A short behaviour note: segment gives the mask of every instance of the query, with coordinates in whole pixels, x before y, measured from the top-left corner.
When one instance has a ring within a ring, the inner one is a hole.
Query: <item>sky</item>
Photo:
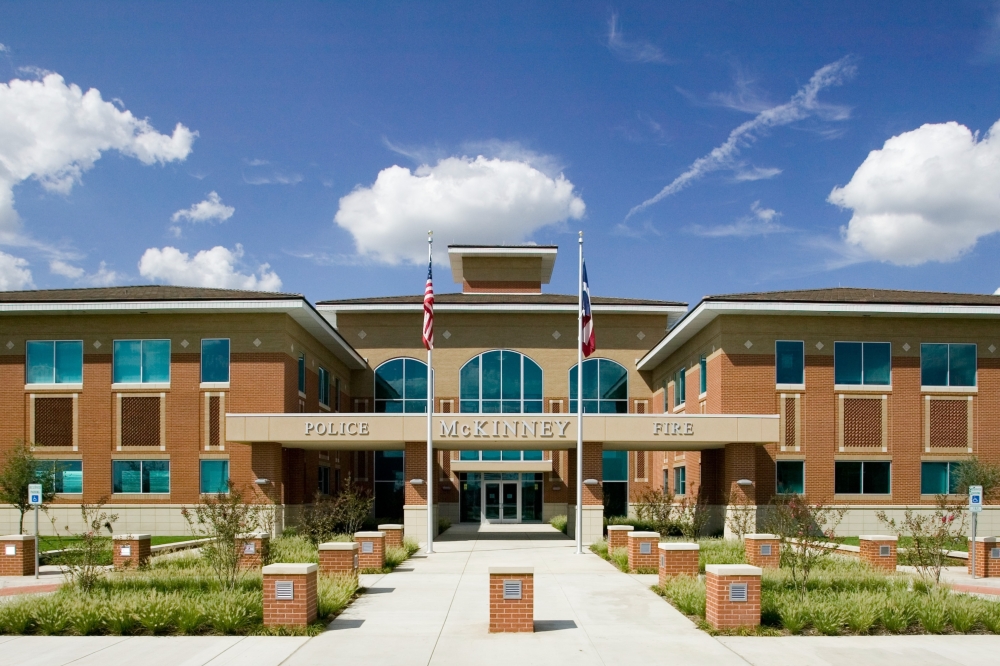
[[[298,292],[312,300],[423,293],[429,229],[435,232],[436,292],[457,291],[446,264],[448,243],[557,243],[562,249],[548,292],[575,293],[577,231],[583,231],[592,295],[689,301],[711,294],[839,286],[994,293],[1000,282],[1000,3],[984,0],[881,2],[494,2],[186,3],[0,3],[0,290],[160,283]]]

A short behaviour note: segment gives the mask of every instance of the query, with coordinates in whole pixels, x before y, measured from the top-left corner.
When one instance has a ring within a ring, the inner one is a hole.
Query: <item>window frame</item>
[[[63,340],[49,339],[44,340],[25,340],[25,357],[24,368],[25,388],[28,389],[32,388],[36,389],[41,388],[79,389],[83,389],[83,367],[84,345],[82,339],[67,339]],[[57,353],[56,351],[57,343],[79,343],[80,347],[80,382],[60,382],[56,381],[57,368],[56,363]],[[52,343],[52,382],[29,382],[29,357],[28,348],[31,343]]]
[[[681,367],[676,373],[675,377],[674,406],[673,404],[674,409],[684,406],[686,403],[686,367]]]
[[[934,497],[942,494],[947,495],[959,495],[957,487],[955,488],[955,492],[952,492],[952,476],[958,473],[958,468],[962,462],[961,460],[921,460],[920,494],[924,497]],[[946,481],[947,491],[944,493],[925,493],[923,485],[924,483],[924,464],[943,464],[947,465],[946,474]]]
[[[929,342],[920,344],[920,354],[921,392],[978,392],[978,343],[959,343]],[[974,371],[973,385],[952,385],[951,380],[951,348],[958,345],[969,346],[973,347]],[[924,383],[924,346],[941,345],[947,347],[946,368],[946,384],[940,385]]]
[[[541,365],[528,355],[516,350],[503,348],[485,350],[469,358],[459,369],[459,378],[458,413],[463,414],[544,414],[544,400],[545,372]],[[501,352],[501,392],[499,398],[483,399],[483,368],[482,357],[488,353]],[[520,398],[504,398],[502,393],[503,383],[503,353],[517,354],[520,361],[519,368]],[[468,365],[478,359],[478,398],[463,398],[462,393],[462,373]],[[534,364],[541,375],[540,396],[536,398],[525,398],[525,360]],[[482,412],[483,402],[496,402],[500,404],[500,412]],[[520,411],[514,412],[503,412],[504,404],[518,402]],[[478,412],[467,412],[462,409],[464,404],[474,402],[478,403]],[[538,403],[540,411],[534,412],[525,411],[525,403]]]
[[[201,338],[200,365],[200,388],[204,389],[225,388],[230,388],[231,372],[231,364],[232,346],[230,338]],[[204,345],[206,341],[211,342],[224,340],[227,342],[226,369],[227,377],[225,381],[205,381],[204,375],[205,367],[204,361],[205,357]]]
[[[797,495],[795,494],[801,495],[805,494],[806,485],[805,460],[793,459],[780,459],[775,461],[775,494],[784,496]],[[800,465],[802,470],[802,490],[798,492],[781,492],[778,488],[778,465],[784,463],[796,463]]]
[[[673,468],[674,476],[674,496],[686,496],[686,465],[682,466],[677,466]]]
[[[170,460],[159,458],[118,458],[111,460],[111,467],[112,495],[144,495],[169,496],[172,491],[172,478]],[[131,462],[136,462],[140,463],[140,488],[139,492],[117,491],[114,490],[115,473],[114,466],[119,463],[128,463]],[[142,490],[145,478],[144,469],[145,464],[150,462],[161,463],[166,463],[167,467],[167,490],[164,492],[155,492]]]
[[[128,338],[124,339],[113,339],[112,344],[112,389],[140,387],[149,389],[170,388],[172,376],[172,340],[168,338],[155,338],[143,339]],[[148,382],[144,380],[142,359],[143,347],[146,342],[167,342],[167,380],[163,382]],[[139,364],[140,382],[115,382],[116,361],[117,355],[116,347],[119,343],[140,342],[140,360]]]
[[[834,390],[839,391],[891,391],[893,374],[892,353],[891,342],[872,340],[867,341],[849,340],[834,341]],[[849,384],[837,383],[837,347],[841,344],[861,344],[861,382],[857,384]],[[869,383],[865,382],[865,371],[864,358],[866,345],[888,345],[889,373],[888,382],[884,384]]]
[[[843,459],[834,461],[835,466],[834,473],[834,495],[837,496],[874,496],[891,497],[893,484],[892,481],[892,461],[875,459],[867,460],[862,459],[860,460]],[[861,463],[860,482],[860,489],[858,493],[848,492],[838,492],[836,489],[837,483],[837,465],[841,463]],[[887,492],[865,492],[865,463],[889,464],[889,471],[888,475],[889,485]]]
[[[322,366],[318,366],[317,375],[318,373],[318,405],[331,409],[330,398],[330,374],[328,370]]]
[[[699,357],[699,374],[700,372],[699,383],[700,393],[699,397],[705,396],[707,393],[707,358],[704,354]]]
[[[418,413],[423,414],[427,413],[428,396],[426,395],[422,398],[406,398],[406,361],[415,361],[419,363],[423,366],[423,376],[426,377],[427,363],[418,358],[407,356],[398,356],[386,360],[379,364],[373,371],[374,380],[373,385],[372,403],[375,413],[381,413],[414,414]],[[380,402],[396,402],[396,400],[378,398],[378,371],[384,366],[400,359],[403,363],[403,394],[397,401],[403,403],[403,410],[400,412],[379,412],[378,407]],[[423,402],[424,407],[422,412],[406,412],[406,404],[409,400],[415,402],[419,401]],[[436,372],[432,368],[431,375],[432,384],[436,377]],[[428,393],[433,396],[432,387],[428,387]]]
[[[298,393],[300,397],[305,398],[307,397],[306,364],[306,356],[305,352],[300,352],[297,361],[297,381]]]
[[[328,465],[317,465],[317,492],[325,496],[330,496],[332,487],[331,484],[331,467]],[[325,471],[325,490],[324,487],[324,469]]]
[[[797,340],[779,339],[775,341],[775,382],[776,390],[805,390],[805,345],[804,340]],[[779,360],[778,345],[782,343],[793,343],[801,345],[801,382],[778,382],[778,364]]]
[[[228,495],[230,492],[229,482],[230,478],[229,469],[230,471],[230,460],[227,458],[203,458],[199,460],[199,491],[201,495]],[[204,485],[205,481],[204,466],[207,463],[224,463],[226,467],[225,482],[226,490],[221,492],[215,491],[206,491]]]
[[[627,367],[613,359],[605,357],[594,357],[584,360],[583,364],[596,362],[598,369],[598,397],[601,392],[601,374],[600,370],[602,361],[618,366],[624,371],[625,387],[625,398],[620,399],[602,398],[583,398],[584,409],[588,403],[597,403],[597,411],[591,412],[583,410],[585,414],[628,414],[630,397],[629,390],[630,381]],[[577,410],[573,408],[573,404],[576,400],[576,392],[572,391],[572,372],[578,368],[576,363],[567,372],[568,387],[573,395],[569,396],[569,414],[576,414]],[[625,411],[601,412],[601,403],[623,403]],[[578,370],[578,382],[580,380]]]
[[[38,467],[42,465],[51,465],[52,474],[51,478],[54,491],[58,496],[79,496],[83,494],[83,485],[84,481],[83,474],[83,462],[82,458],[40,458],[36,460],[36,466],[35,473],[37,477],[41,471],[47,472],[50,470],[40,470]],[[71,470],[58,470],[57,467],[61,463],[75,463],[79,465],[80,481],[80,492],[68,492],[64,490],[58,490],[56,483],[56,474],[60,472],[64,473]]]

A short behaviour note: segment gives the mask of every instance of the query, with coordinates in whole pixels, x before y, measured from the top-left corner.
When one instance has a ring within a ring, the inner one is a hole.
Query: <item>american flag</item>
[[[581,287],[582,332],[581,339],[583,357],[589,357],[596,349],[596,341],[593,324],[590,297],[590,291],[585,262],[583,262],[582,273],[583,279]]]
[[[432,261],[429,257],[428,268],[428,273],[423,303],[424,312],[423,333],[422,337],[424,346],[428,350],[432,350],[434,346],[434,337],[433,326],[434,316],[433,311],[434,301],[434,297],[432,277]]]

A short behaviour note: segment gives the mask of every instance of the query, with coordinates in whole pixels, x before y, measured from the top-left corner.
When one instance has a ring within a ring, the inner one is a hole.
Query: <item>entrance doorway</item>
[[[486,481],[483,485],[484,496],[483,501],[485,519],[489,522],[514,523],[520,522],[520,514],[518,507],[520,496],[518,489],[519,483],[515,481]]]
[[[462,522],[479,523],[510,523],[541,522],[543,503],[543,473],[493,472],[481,473],[469,472],[460,474],[460,514]]]

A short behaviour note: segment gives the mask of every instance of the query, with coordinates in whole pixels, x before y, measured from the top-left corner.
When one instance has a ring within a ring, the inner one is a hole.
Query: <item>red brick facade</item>
[[[607,530],[607,541],[609,550],[620,548],[627,547],[628,543],[628,533],[634,531],[634,527],[630,525],[608,525]]]
[[[403,544],[403,525],[399,524],[379,524],[377,530],[385,533],[385,547],[388,548],[392,547],[401,548]]]
[[[629,532],[627,536],[628,560],[629,570],[634,571],[642,569],[657,569],[659,560],[657,546],[661,535],[656,532]]]
[[[706,620],[713,628],[722,629],[756,626],[760,624],[761,580],[761,572],[759,568],[747,565],[706,565]],[[734,587],[740,587],[740,594]],[[735,596],[739,601],[731,600]],[[744,594],[741,586],[745,586]]]
[[[116,570],[139,569],[148,566],[151,556],[151,534],[129,534],[127,535],[114,535],[113,540],[113,565]]]
[[[1000,537],[977,537],[974,545],[975,549],[975,576],[984,578],[1000,576],[1000,557],[993,557],[994,554],[1000,555],[995,549],[1000,548]],[[971,556],[967,563],[967,570],[971,576],[972,570],[972,560]],[[970,542],[970,556],[972,552],[972,545]]]
[[[370,531],[368,532],[357,532],[354,536],[355,542],[359,543],[358,552],[360,569],[382,569],[385,565],[385,533],[378,531]]]
[[[780,564],[780,541],[777,536],[769,534],[753,534],[744,536],[745,560],[751,565],[763,568],[778,568]]]
[[[897,547],[898,537],[886,535],[861,535],[859,539],[860,551],[860,559],[873,568],[893,573],[896,571],[897,561]]]
[[[489,572],[489,606],[490,610],[489,633],[534,632],[534,626],[534,592],[533,569],[514,567],[492,567]],[[505,581],[515,581],[521,585],[517,590],[505,589]]]
[[[265,627],[290,626],[307,626],[317,619],[318,611],[317,564],[275,564],[263,567],[263,608],[264,612],[263,623]],[[288,594],[289,584],[291,588],[291,599],[277,598],[283,593]]]
[[[32,576],[35,572],[35,559],[36,537],[21,535],[9,535],[0,537],[0,576]]]
[[[699,572],[699,558],[700,548],[697,543],[682,543],[671,542],[658,544],[659,567],[658,565],[659,583],[662,587],[669,579],[680,575],[697,576]]]
[[[319,555],[319,572],[324,575],[331,574],[349,574],[357,575],[359,571],[359,542],[327,542],[319,545],[318,551]]]

